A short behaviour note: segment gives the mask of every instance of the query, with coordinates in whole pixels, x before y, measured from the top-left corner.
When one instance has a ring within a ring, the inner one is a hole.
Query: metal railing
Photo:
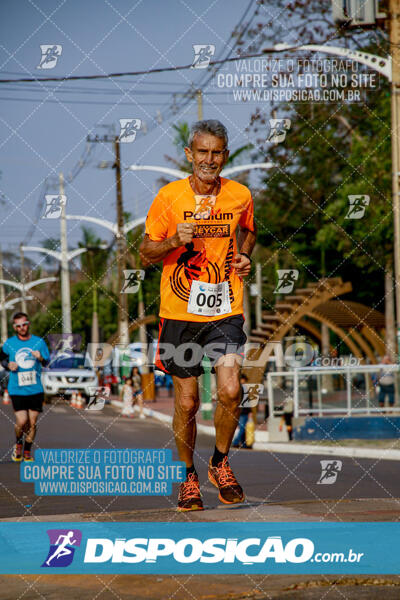
[[[395,399],[394,405],[387,407],[378,406],[378,392],[379,380],[383,373],[395,373],[397,378],[400,371],[400,365],[396,364],[375,364],[377,365],[317,367],[300,367],[289,370],[267,373],[267,389],[269,412],[271,416],[283,414],[283,403],[290,396],[293,400],[294,418],[303,415],[345,414],[349,417],[353,414],[370,414],[386,412],[400,413],[400,407]],[[330,390],[323,386],[328,381],[331,385],[333,380],[337,387]],[[355,384],[354,377],[357,373],[363,376]],[[316,407],[314,407],[314,398],[316,394]],[[376,383],[372,382],[375,375]]]

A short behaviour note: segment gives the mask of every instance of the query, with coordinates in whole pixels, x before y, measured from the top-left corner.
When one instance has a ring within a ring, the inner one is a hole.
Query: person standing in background
[[[139,419],[146,419],[143,410],[143,399],[142,378],[138,367],[133,367],[131,373],[131,378],[132,382],[134,403],[138,402],[139,410]]]

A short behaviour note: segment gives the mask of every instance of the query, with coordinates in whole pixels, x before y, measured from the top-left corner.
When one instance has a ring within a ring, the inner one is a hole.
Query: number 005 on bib
[[[207,316],[214,316],[226,314],[231,312],[231,307],[229,295],[229,288],[227,280],[216,284],[193,280],[191,286],[190,294],[187,309],[188,313]]]

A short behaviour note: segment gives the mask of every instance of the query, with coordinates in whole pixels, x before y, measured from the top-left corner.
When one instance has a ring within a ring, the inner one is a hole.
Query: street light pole
[[[62,333],[72,333],[71,312],[70,284],[69,275],[68,253],[67,242],[66,215],[66,209],[65,202],[61,202],[60,230],[61,260],[61,293],[62,315]],[[64,195],[64,178],[61,172],[59,176],[60,195]]]
[[[26,313],[27,311],[27,307],[25,297],[25,271],[24,254],[22,244],[20,244],[20,248],[21,268],[21,281],[23,285],[21,292],[21,308],[22,312]]]
[[[125,238],[126,228],[124,225],[122,194],[121,168],[120,155],[120,143],[119,136],[113,136],[109,135],[99,136],[87,136],[87,141],[91,143],[101,142],[106,143],[112,142],[114,146],[115,156],[115,160],[113,166],[116,172],[117,215],[116,231],[117,261],[117,283],[118,305],[118,336],[120,344],[129,345],[129,327],[128,304],[126,294],[121,293],[124,279],[123,273],[126,263],[126,242]],[[97,220],[97,222],[107,227],[106,221]]]
[[[121,292],[123,287],[124,277],[123,271],[126,267],[126,239],[124,233],[124,221],[122,197],[121,169],[120,160],[120,143],[117,135],[114,140],[115,156],[116,186],[117,198],[117,251],[117,282],[118,304],[119,343],[125,345],[129,345],[129,330],[128,307],[127,295]]]
[[[400,356],[400,206],[399,187],[400,165],[399,159],[400,155],[399,140],[400,132],[399,128],[400,122],[400,40],[400,0],[390,0],[389,17],[390,29],[389,29],[392,60],[391,103],[391,119],[392,123],[391,128],[392,150],[392,195],[394,226],[394,263],[395,285],[396,311],[397,337],[398,350],[396,355]]]
[[[5,294],[4,285],[0,283],[0,295],[1,317],[1,343],[4,343],[8,337],[7,332],[7,315],[5,305]],[[0,250],[0,280],[3,279],[3,257],[1,247]]]
[[[203,90],[199,89],[196,91],[197,105],[197,113],[198,119],[199,121],[203,120],[203,104],[202,91]]]

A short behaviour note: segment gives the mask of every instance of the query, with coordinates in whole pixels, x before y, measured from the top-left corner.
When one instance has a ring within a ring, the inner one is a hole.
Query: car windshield
[[[52,358],[48,366],[49,369],[63,369],[61,370],[70,369],[79,369],[84,368],[85,358],[83,355],[69,355],[63,354],[63,355]]]

